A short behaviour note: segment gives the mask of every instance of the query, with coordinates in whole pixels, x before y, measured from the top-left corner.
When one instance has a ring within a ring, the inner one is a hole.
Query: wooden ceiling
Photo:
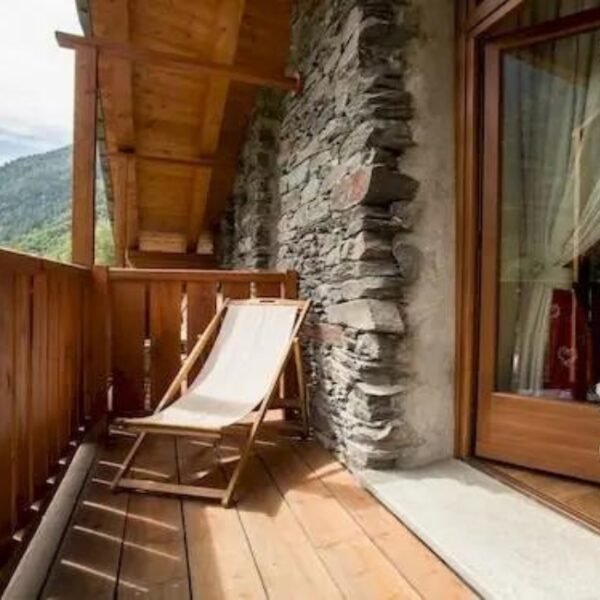
[[[232,190],[236,164],[259,84],[286,89],[293,87],[294,79],[285,76],[290,42],[291,0],[90,0],[91,34],[87,41],[99,48],[98,78],[114,207],[116,243],[138,257],[140,252],[205,253],[210,247],[210,236],[217,226]]]

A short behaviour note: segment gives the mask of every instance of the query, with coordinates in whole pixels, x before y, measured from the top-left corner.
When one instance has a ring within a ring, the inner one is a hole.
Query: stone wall
[[[450,453],[452,425],[452,233],[452,44],[453,20],[451,0],[297,0],[293,23],[293,64],[304,75],[304,92],[294,98],[261,93],[249,132],[231,208],[223,226],[222,246],[223,264],[230,266],[294,268],[300,273],[301,295],[315,301],[305,341],[310,373],[313,420],[319,436],[353,465],[379,467],[424,462]]]

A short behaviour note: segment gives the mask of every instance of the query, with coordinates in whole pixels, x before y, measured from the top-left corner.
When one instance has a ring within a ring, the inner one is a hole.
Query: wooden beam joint
[[[174,53],[157,51],[141,48],[131,44],[111,42],[91,37],[84,37],[56,31],[56,38],[59,45],[64,48],[76,49],[84,47],[92,47],[105,54],[137,62],[152,64],[153,66],[205,75],[216,75],[229,78],[229,79],[254,85],[269,87],[298,93],[301,89],[299,76],[291,77],[258,72],[239,67],[191,58]]]

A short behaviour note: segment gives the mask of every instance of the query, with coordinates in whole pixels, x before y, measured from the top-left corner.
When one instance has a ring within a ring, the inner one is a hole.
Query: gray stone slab
[[[358,474],[366,487],[410,528],[484,598],[531,600],[590,600],[600,598],[600,537],[586,528],[527,497],[498,481],[460,461],[449,460],[415,470],[378,472],[366,470]]]

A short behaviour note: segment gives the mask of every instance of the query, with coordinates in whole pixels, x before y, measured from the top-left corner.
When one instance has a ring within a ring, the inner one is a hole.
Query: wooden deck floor
[[[242,497],[236,508],[227,510],[206,502],[125,493],[111,494],[107,485],[132,440],[121,436],[111,439],[101,451],[89,477],[44,588],[43,598],[196,598],[201,599],[252,598],[298,599],[329,598],[471,598],[474,594],[441,561],[368,493],[359,487],[349,473],[316,443],[310,442],[283,447],[261,446],[249,469]],[[135,465],[135,473],[148,479],[189,481],[209,452],[188,441],[156,438],[148,442]]]

